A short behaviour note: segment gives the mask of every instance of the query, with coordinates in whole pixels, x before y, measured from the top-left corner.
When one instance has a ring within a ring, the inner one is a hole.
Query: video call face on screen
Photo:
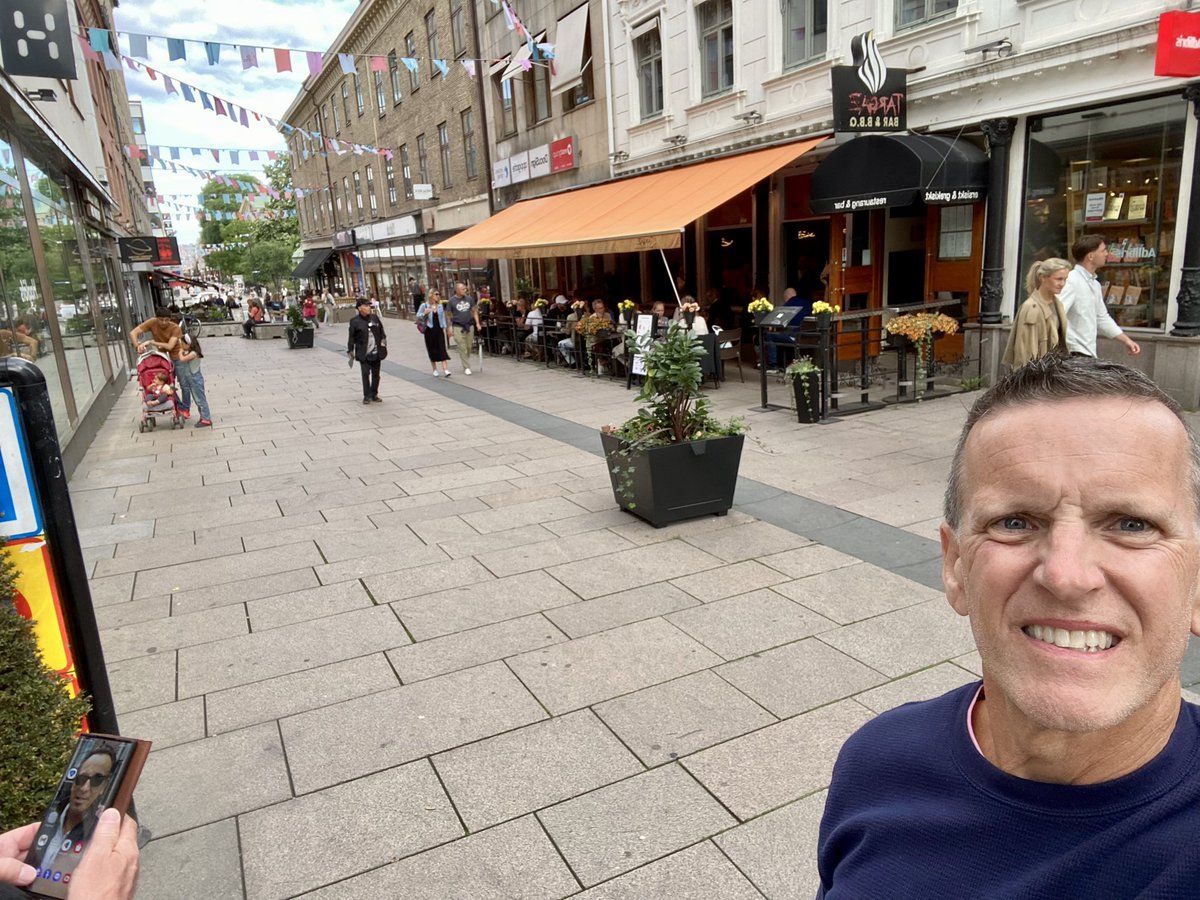
[[[28,889],[42,896],[65,898],[74,872],[90,840],[101,812],[111,805],[120,785],[136,742],[84,735],[79,742],[38,831],[26,862],[37,869],[39,875]]]

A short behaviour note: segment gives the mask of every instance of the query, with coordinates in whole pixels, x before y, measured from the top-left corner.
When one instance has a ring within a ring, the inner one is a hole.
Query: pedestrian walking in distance
[[[437,290],[431,289],[429,293],[429,299],[418,307],[416,314],[418,328],[423,334],[427,353],[434,377],[444,376],[450,377],[447,343],[450,321],[449,316]]]
[[[470,354],[472,342],[472,328],[479,329],[478,302],[474,294],[469,293],[465,283],[460,282],[455,285],[454,294],[449,303],[452,319],[451,327],[448,332],[448,336],[455,340],[463,367],[463,375],[471,376],[470,361]]]
[[[385,332],[379,317],[372,312],[371,303],[368,298],[360,297],[356,303],[358,315],[349,322],[347,353],[348,357],[359,362],[362,377],[363,403],[380,402],[379,391],[380,365],[387,353]]]

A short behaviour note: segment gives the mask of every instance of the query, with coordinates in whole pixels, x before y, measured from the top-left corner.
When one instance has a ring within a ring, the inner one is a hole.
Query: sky
[[[117,31],[257,46],[259,67],[243,71],[239,56],[235,49],[223,46],[219,65],[209,66],[202,45],[186,44],[187,60],[169,61],[166,40],[149,39],[149,60],[141,60],[159,71],[254,112],[280,119],[300,89],[307,71],[303,55],[292,54],[293,73],[276,73],[273,53],[263,47],[325,51],[358,5],[357,0],[121,0],[114,14]],[[152,82],[146,74],[123,68],[129,97],[143,101],[148,145],[285,150],[284,136],[266,123],[251,119],[247,129],[177,95],[167,95],[160,80]],[[184,174],[153,168],[157,193],[198,195],[204,179]],[[215,165],[209,152],[197,158],[185,151],[180,160],[192,167],[227,172],[239,171],[261,174],[264,160],[233,167],[222,154],[222,165]],[[180,243],[197,242],[200,228],[193,214],[167,206],[163,209],[172,214]],[[120,39],[123,52],[128,52],[128,40]]]

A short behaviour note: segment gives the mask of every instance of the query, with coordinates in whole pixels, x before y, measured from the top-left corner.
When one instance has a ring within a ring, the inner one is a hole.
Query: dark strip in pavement
[[[899,528],[754,480],[739,476],[735,509],[814,541],[939,591],[942,587],[939,543]],[[597,430],[471,387],[466,378],[434,379],[430,373],[385,360],[381,367],[388,374],[437,393],[498,418],[602,457]],[[344,355],[344,347],[322,337],[316,343]]]

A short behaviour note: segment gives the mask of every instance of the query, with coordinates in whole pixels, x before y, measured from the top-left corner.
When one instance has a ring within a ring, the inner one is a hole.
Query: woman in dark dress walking
[[[417,322],[424,326],[423,331],[424,340],[434,377],[450,377],[449,358],[447,347],[447,331],[450,320],[438,291],[431,289],[428,295],[429,299],[420,305],[416,314]],[[439,372],[439,362],[442,368]]]

